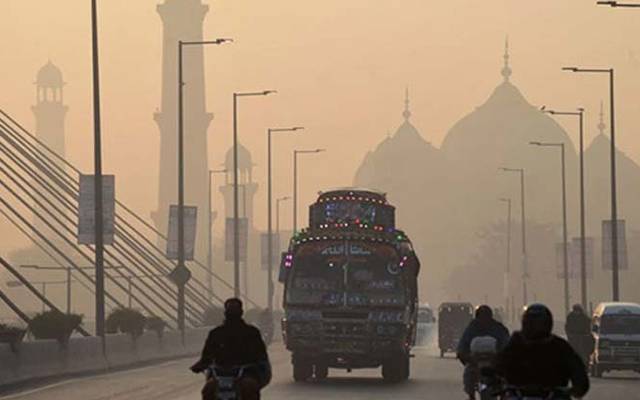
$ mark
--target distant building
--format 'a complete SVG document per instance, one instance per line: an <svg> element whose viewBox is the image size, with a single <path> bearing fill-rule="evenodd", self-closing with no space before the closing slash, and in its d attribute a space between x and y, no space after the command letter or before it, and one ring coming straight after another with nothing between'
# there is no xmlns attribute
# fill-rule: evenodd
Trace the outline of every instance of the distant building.
<svg viewBox="0 0 640 400"><path fill-rule="evenodd" d="M449 170L455 177L456 187L452 188L452 201L457 200L458 212L462 212L470 230L505 218L497 200L500 197L511 197L518 208L520 203L520 182L518 176L498 171L500 167L525 168L525 190L527 218L549 223L559 224L561 220L561 173L560 150L556 148L541 148L530 145L531 141L565 143L566 149L567 181L569 193L575 193L577 178L577 157L572 140L555 120L528 102L521 92L511 81L512 71L509 64L508 43L505 47L504 66L501 72L503 80L484 103L452 126L440 147L447 160ZM571 195L568 199L570 209L574 208L578 201ZM575 219L573 213L570 218Z"/></svg>
<svg viewBox="0 0 640 400"><path fill-rule="evenodd" d="M166 235L169 206L178 203L177 180L177 73L178 41L203 41L203 23L209 7L198 0L166 0L156 8L163 21L163 37L162 88L161 109L153 116L160 130L159 186L158 209L151 214L157 230ZM207 131L213 116L206 111L205 80L203 54L203 46L190 46L183 54L184 96L184 149L185 205L198 206L198 214L195 257L199 260L205 260L207 248L208 206L208 172ZM162 241L160 248L164 248L166 244Z"/></svg>
<svg viewBox="0 0 640 400"><path fill-rule="evenodd" d="M250 291L250 286L255 281L262 282L261 278L256 280L256 273L259 266L260 237L254 226L254 211L255 197L259 185L253 180L253 169L254 165L251 154L247 148L239 143L238 148L238 212L239 218L246 218L248 224L247 239L247 260L241 263L241 293L253 296ZM234 178L233 147L227 151L225 158L225 167L227 171L224 185L219 188L224 198L226 220L234 219ZM225 246L233 246L232 242L226 243L233 231L229 234L225 233ZM253 279L248 279L250 274Z"/></svg>

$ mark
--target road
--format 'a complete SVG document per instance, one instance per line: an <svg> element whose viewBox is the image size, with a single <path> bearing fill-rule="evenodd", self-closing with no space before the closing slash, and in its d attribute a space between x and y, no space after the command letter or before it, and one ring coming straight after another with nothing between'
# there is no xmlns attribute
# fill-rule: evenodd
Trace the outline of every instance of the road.
<svg viewBox="0 0 640 400"><path fill-rule="evenodd" d="M434 348L430 346L417 348L412 363L412 377L409 382L397 385L389 385L382 382L378 370L357 370L350 374L340 371L330 370L330 380L320 383L295 384L292 380L288 353L279 345L274 345L270 350L274 371L273 383L264 391L263 399L310 400L360 400L383 399L405 400L414 399L465 399L460 387L461 366L455 359L439 359ZM26 390L20 393L4 396L0 400L172 400L198 399L202 378L189 373L187 369L191 360L184 359L143 368L63 381L48 386ZM601 399L614 400L640 399L640 375L630 374L619 374L614 377L593 380L593 389L586 399Z"/></svg>

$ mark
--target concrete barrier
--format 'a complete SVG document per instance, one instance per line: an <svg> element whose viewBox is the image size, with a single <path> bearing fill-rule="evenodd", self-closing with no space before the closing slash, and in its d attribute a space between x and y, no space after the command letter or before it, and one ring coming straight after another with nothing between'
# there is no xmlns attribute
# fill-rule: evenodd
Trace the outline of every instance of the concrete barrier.
<svg viewBox="0 0 640 400"><path fill-rule="evenodd" d="M181 331L167 331L160 337L154 332L148 332L134 340L130 335L122 334L106 335L106 354L103 354L101 338L95 337L72 337L66 346L61 346L56 340L40 340L21 343L14 351L9 344L0 343L0 391L10 385L46 378L104 371L115 368L120 368L153 361L194 355L200 352L210 328L196 328L185 331L183 344Z"/></svg>

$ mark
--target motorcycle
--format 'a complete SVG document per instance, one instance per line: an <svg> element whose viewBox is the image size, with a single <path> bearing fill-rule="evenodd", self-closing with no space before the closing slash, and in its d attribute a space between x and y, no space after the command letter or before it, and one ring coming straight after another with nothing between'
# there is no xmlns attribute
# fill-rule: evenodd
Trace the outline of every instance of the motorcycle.
<svg viewBox="0 0 640 400"><path fill-rule="evenodd" d="M207 368L204 372L207 380L214 379L217 381L217 391L216 398L219 400L241 400L241 399L236 386L237 382L244 376L246 369L250 367L250 365L244 365L233 367L224 367L214 364Z"/></svg>
<svg viewBox="0 0 640 400"><path fill-rule="evenodd" d="M497 352L497 340L489 336L481 336L473 339L470 344L471 356L471 362L476 374L476 388L481 400L490 400L496 398L495 392L497 391L498 381L496 377L492 374L486 372L492 370Z"/></svg>
<svg viewBox="0 0 640 400"><path fill-rule="evenodd" d="M518 387L514 386L507 386L498 394L502 395L502 399L507 400L571 400L570 389L565 387L552 388L548 388L537 386Z"/></svg>

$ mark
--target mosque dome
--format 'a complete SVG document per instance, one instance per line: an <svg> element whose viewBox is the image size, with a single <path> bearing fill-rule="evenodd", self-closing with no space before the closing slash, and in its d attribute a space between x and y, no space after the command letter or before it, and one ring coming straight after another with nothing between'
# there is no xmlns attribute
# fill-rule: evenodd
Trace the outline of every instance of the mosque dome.
<svg viewBox="0 0 640 400"><path fill-rule="evenodd" d="M519 196L519 180L505 176L499 171L501 167L525 169L527 197L530 204L528 216L542 222L557 222L556 214L549 212L558 208L558 192L555 185L560 185L560 154L558 148L543 148L532 146L529 142L565 143L568 190L574 189L576 181L573 171L577 169L577 157L572 140L561 126L552 118L529 103L522 93L511 81L512 70L509 65L508 43L505 50L502 74L503 80L484 103L453 125L443 142L441 148L452 174L456 174L457 198L464 202L471 196L477 201L463 206L469 214L468 220L476 219L477 225L485 225L502 217L487 210L499 210L495 205L497 196Z"/></svg>
<svg viewBox="0 0 640 400"><path fill-rule="evenodd" d="M250 171L254 165L252 161L252 157L250 152L245 146L238 142L238 171ZM234 158L233 151L233 146L227 152L225 158L225 168L229 171L233 171L233 162Z"/></svg>
<svg viewBox="0 0 640 400"><path fill-rule="evenodd" d="M64 82L61 70L50 61L49 61L38 71L37 76L36 83L38 86L55 88L64 86Z"/></svg>

